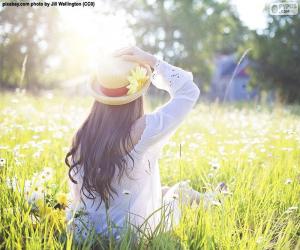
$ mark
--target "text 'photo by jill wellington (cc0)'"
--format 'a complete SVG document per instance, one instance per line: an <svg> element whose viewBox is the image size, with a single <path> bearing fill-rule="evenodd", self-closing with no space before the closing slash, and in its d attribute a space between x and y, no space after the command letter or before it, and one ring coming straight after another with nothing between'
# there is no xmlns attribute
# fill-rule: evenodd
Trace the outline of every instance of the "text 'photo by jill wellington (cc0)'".
<svg viewBox="0 0 300 250"><path fill-rule="evenodd" d="M300 74L300 17L298 0L192 0L149 0L137 1L113 0L75 1L31 0L0 0L0 240L0 249L201 249L293 249L300 249Z"/></svg>

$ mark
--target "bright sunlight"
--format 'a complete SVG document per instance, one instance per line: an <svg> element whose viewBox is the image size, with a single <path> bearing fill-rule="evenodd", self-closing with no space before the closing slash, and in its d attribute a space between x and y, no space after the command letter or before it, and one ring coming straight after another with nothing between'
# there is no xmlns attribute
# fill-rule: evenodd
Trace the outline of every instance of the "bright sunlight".
<svg viewBox="0 0 300 250"><path fill-rule="evenodd" d="M79 60L82 63L86 63L90 66L93 66L98 59L99 61L99 56L112 51L121 47L133 44L135 42L131 31L127 26L125 21L126 17L125 13L120 11L113 14L104 14L94 9L86 8L76 8L74 9L61 9L62 24L67 31L66 38L71 33L72 41L69 41L69 45L70 43L74 54L84 54L86 61Z"/></svg>

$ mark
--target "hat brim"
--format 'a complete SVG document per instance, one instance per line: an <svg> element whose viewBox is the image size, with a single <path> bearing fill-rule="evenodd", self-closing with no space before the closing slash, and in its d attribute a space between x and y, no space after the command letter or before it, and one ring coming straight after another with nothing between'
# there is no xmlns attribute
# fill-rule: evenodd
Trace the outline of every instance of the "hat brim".
<svg viewBox="0 0 300 250"><path fill-rule="evenodd" d="M152 72L150 66L146 65L143 65L146 69L149 77L147 81L139 91L133 94L129 95L120 96L114 97L104 95L101 90L97 88L97 84L95 81L89 80L87 86L88 84L88 89L92 96L99 102L109 105L121 105L129 103L135 100L144 94L145 94L150 85Z"/></svg>

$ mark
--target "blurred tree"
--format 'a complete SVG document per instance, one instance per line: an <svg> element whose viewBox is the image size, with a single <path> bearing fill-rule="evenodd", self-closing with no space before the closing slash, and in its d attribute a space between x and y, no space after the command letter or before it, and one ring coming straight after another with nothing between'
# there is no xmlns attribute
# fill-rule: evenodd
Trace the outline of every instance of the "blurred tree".
<svg viewBox="0 0 300 250"><path fill-rule="evenodd" d="M0 12L0 87L10 87L25 86L30 89L40 86L51 84L45 76L49 67L48 68L49 58L55 54L58 36L58 27L56 22L58 13L57 9L53 8L48 9L44 8L26 8L4 7Z"/></svg>
<svg viewBox="0 0 300 250"><path fill-rule="evenodd" d="M247 30L241 23L235 11L227 1L209 0L188 0L184 1L178 0L142 0L138 1L118 0L113 2L116 8L125 8L130 17L128 21L134 32L138 44L149 51L156 52L161 51L164 58L168 61L193 72L197 82L201 82L202 90L209 86L212 72L214 66L213 61L216 53L231 53L237 50L237 47L244 41Z"/></svg>
<svg viewBox="0 0 300 250"><path fill-rule="evenodd" d="M254 83L258 84L267 89L278 89L282 100L290 102L300 101L300 73L299 69L300 65L300 14L296 16L269 16L268 23L268 27L262 32L255 32L250 45L253 49L250 55L256 63L256 66L252 68L251 73L254 79Z"/></svg>

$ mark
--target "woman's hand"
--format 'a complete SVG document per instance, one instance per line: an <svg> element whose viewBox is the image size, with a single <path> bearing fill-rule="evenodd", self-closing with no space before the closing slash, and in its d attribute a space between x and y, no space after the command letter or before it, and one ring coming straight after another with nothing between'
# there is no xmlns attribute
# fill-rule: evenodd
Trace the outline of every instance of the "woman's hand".
<svg viewBox="0 0 300 250"><path fill-rule="evenodd" d="M146 52L139 48L135 46L129 46L131 47L126 47L118 50L113 53L113 56L120 57L124 59L125 60L136 62L140 64L147 64L154 68L154 66L157 60L157 58L153 55L147 52Z"/></svg>

